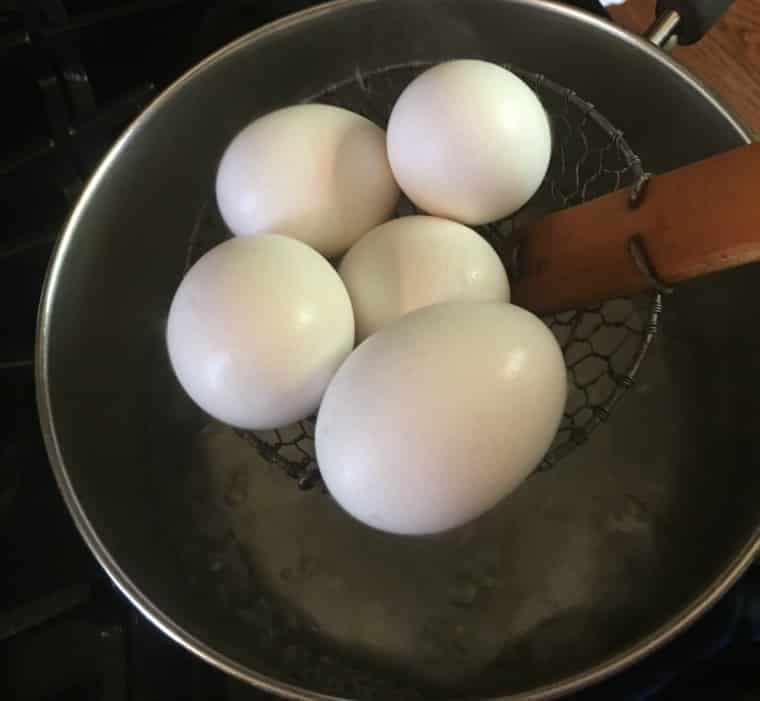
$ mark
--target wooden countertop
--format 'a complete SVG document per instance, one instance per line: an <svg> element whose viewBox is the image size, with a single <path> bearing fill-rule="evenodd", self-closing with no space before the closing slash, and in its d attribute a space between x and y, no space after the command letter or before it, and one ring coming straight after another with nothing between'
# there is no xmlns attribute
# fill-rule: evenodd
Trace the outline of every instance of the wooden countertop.
<svg viewBox="0 0 760 701"><path fill-rule="evenodd" d="M673 56L699 77L719 96L723 99L755 134L760 137L760 0L736 0L734 4L708 35L699 42L689 47L679 47L673 52ZM639 33L651 23L654 15L655 0L628 0L624 5L611 7L610 11L617 23Z"/></svg>

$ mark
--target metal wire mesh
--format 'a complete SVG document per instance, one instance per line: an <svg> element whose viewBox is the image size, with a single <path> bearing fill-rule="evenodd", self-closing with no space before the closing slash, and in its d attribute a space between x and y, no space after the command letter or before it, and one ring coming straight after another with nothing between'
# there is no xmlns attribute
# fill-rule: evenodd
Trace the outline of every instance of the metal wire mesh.
<svg viewBox="0 0 760 701"><path fill-rule="evenodd" d="M631 386L656 331L661 307L661 297L656 293L652 298L611 300L601 305L544 318L560 343L567 364L569 393L565 414L554 442L538 469L548 469L578 446L586 442L593 431L609 417L627 388ZM548 173L539 191L525 207L510 218L478 228L479 232L501 253L511 234L523 224L550 212L569 207L633 184L644 176L640 161L617 130L591 105L571 91L539 75L507 65L536 91L550 117L553 133L553 153ZM372 73L356 75L304 100L338 105L363 115L380 125L386 124L395 100L406 85L431 64L416 63L389 67ZM293 426L269 432L239 432L269 462L279 465L304 489L321 482L314 455L314 420L313 416ZM401 200L398 215L412 214L416 211L409 201Z"/></svg>

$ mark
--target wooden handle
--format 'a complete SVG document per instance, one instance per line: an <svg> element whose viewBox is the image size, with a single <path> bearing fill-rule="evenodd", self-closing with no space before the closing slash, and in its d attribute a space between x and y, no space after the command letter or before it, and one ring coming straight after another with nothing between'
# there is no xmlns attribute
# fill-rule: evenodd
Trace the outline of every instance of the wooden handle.
<svg viewBox="0 0 760 701"><path fill-rule="evenodd" d="M659 279L669 284L760 260L760 144L751 144L651 179L640 207L632 209L629 204L629 190L623 190L550 215L520 232L518 280L513 285L512 302L540 314L550 313L583 307L612 298L632 296L651 288L651 283L639 269L628 251L629 240L637 234Z"/></svg>

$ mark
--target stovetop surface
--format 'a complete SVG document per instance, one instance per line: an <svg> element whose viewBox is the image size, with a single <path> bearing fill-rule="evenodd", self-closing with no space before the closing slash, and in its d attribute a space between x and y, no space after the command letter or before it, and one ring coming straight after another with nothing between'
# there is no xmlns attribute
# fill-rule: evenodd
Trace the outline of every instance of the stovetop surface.
<svg viewBox="0 0 760 701"><path fill-rule="evenodd" d="M33 357L36 310L44 274L57 233L90 172L121 130L165 85L212 50L252 28L311 3L300 0L230 0L216 3L193 0L102 2L94 0L0 1L0 61L6 96L0 170L4 195L0 199L0 295L4 331L0 366L0 698L39 701L82 699L138 701L146 699L255 699L267 696L231 679L183 650L148 623L112 585L80 538L64 506L47 459L39 428L34 396ZM760 697L760 568L754 566L701 622L673 643L632 670L577 696L576 700L702 698L749 701ZM602 11L594 0L576 0L587 9Z"/></svg>

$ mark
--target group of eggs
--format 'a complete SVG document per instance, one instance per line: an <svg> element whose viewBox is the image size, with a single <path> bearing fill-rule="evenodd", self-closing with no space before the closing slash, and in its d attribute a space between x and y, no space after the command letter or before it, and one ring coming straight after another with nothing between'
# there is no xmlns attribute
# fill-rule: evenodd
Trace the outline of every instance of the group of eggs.
<svg viewBox="0 0 760 701"><path fill-rule="evenodd" d="M493 248L469 226L501 219L521 207L540 186L552 155L550 125L540 101L526 84L506 69L484 61L458 60L437 65L412 80L394 105L386 133L372 122L347 110L322 104L306 104L282 109L257 119L238 134L225 151L217 172L216 197L223 220L235 236L209 251L187 272L172 301L167 328L168 351L176 376L189 395L207 414L243 429L264 430L286 426L318 412L315 437L316 456L328 491L345 510L371 527L400 534L428 534L462 525L493 506L533 470L549 447L560 422L566 398L566 374L562 354L550 330L534 315L509 303L509 285L504 266ZM392 218L402 190L417 207L430 215Z"/></svg>

